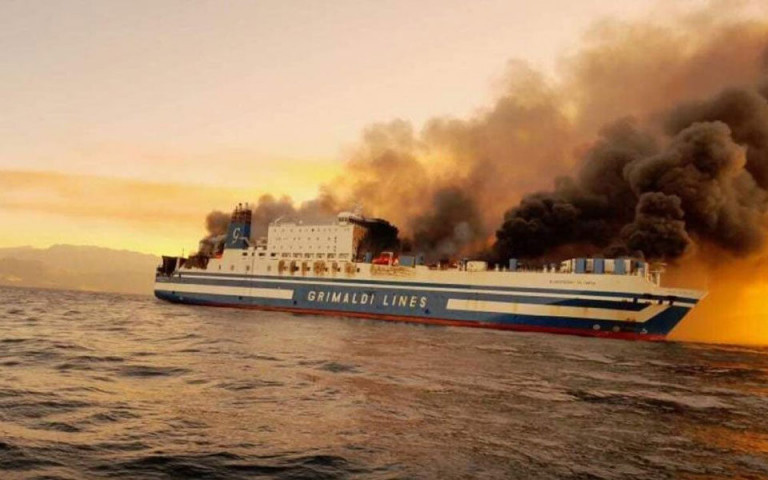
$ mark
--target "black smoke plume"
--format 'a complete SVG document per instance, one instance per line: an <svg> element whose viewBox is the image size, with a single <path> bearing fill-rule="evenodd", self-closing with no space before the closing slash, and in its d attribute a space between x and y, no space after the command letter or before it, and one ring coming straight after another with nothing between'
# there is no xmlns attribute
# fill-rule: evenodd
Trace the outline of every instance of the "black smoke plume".
<svg viewBox="0 0 768 480"><path fill-rule="evenodd" d="M685 229L684 214L679 197L658 192L649 192L641 195L637 204L634 221L622 228L621 235L625 247L624 254L632 254L637 251L648 258L675 258L681 256L689 246L691 241Z"/></svg>
<svg viewBox="0 0 768 480"><path fill-rule="evenodd" d="M548 77L520 61L510 61L504 86L494 103L464 118L440 117L429 120L420 131L403 119L380 123L365 129L358 144L347 151L343 172L314 201L299 206L285 197L263 197L255 206L253 236L264 235L268 222L280 216L327 217L360 204L367 215L384 218L401 228L403 244L434 257L469 255L491 245L497 257L554 257L564 254L620 251L671 260L694 250L703 242L742 256L764 245L765 195L768 184L768 146L766 102L768 91L768 22L732 4L718 3L684 15L669 13L660 5L653 18L628 21L611 20L599 22L561 63L558 77Z"/></svg>
<svg viewBox="0 0 768 480"><path fill-rule="evenodd" d="M500 257L539 257L564 245L583 245L582 251L604 249L604 253L623 251L642 255L649 259L675 259L684 254L693 242L707 242L739 256L759 251L764 247L766 235L765 222L768 193L756 178L768 171L768 158L765 154L768 124L768 101L755 92L746 90L727 90L708 102L683 105L673 110L666 119L667 131L674 133L659 150L651 137L624 120L603 131L601 140L590 150L576 178L559 179L554 191L525 196L519 205L508 211L498 233L494 251Z"/></svg>
<svg viewBox="0 0 768 480"><path fill-rule="evenodd" d="M360 223L366 228L366 233L361 242L358 248L360 254L370 253L375 257L385 251L399 251L401 248L401 242L398 228L383 219L371 219Z"/></svg>
<svg viewBox="0 0 768 480"><path fill-rule="evenodd" d="M460 253L463 247L470 244L476 239L481 237L483 233L479 212L473 199L458 187L447 187L436 192L433 197L424 214L414 219L412 226L413 236L411 241L415 252L426 252L429 260L451 259Z"/></svg>

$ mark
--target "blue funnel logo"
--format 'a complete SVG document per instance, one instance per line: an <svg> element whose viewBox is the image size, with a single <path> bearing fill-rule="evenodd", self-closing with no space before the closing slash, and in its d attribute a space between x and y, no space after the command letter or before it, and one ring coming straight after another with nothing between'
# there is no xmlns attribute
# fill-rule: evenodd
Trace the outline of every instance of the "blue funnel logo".
<svg viewBox="0 0 768 480"><path fill-rule="evenodd" d="M248 248L251 229L251 211L249 207L240 205L234 211L228 227L225 244L225 248L232 249L243 249Z"/></svg>

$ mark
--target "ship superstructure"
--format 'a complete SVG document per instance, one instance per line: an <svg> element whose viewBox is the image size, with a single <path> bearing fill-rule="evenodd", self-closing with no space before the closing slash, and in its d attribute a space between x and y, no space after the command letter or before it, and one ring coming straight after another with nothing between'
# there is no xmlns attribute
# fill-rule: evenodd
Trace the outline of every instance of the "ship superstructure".
<svg viewBox="0 0 768 480"><path fill-rule="evenodd" d="M514 258L503 266L490 267L486 262L464 260L451 265L424 265L423 257L374 251L368 241L370 232L389 226L387 222L347 212L340 213L334 221L312 222L279 219L269 225L266 238L251 238L251 209L243 204L233 212L226 236L205 239L198 254L186 258L165 257L156 274L155 295L170 302L346 316L419 323L653 340L662 340L704 295L701 291L661 287L659 270L638 259L575 258L534 270L523 269Z"/></svg>

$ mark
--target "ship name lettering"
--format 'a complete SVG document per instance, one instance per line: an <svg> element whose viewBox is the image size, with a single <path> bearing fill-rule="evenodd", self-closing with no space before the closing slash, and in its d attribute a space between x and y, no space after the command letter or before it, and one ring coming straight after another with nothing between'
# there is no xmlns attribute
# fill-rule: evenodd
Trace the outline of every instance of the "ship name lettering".
<svg viewBox="0 0 768 480"><path fill-rule="evenodd" d="M307 301L321 303L339 303L357 305L375 305L377 297L374 293L360 292L354 292L322 291L311 290L307 292ZM385 294L381 299L379 304L385 307L396 307L413 309L418 308L425 309L428 304L428 298L425 296L411 295Z"/></svg>

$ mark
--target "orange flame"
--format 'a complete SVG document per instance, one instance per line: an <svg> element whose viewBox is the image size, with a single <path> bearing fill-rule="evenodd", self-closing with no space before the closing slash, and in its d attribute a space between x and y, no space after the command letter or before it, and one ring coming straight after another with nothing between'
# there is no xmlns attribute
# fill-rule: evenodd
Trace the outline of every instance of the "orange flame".
<svg viewBox="0 0 768 480"><path fill-rule="evenodd" d="M693 341L712 343L763 345L768 345L768 267L766 253L757 258L741 259L729 258L721 252L707 252L707 258L719 259L714 262L702 260L704 254L685 261L670 272L670 283L708 289L709 293L670 335L670 340Z"/></svg>

